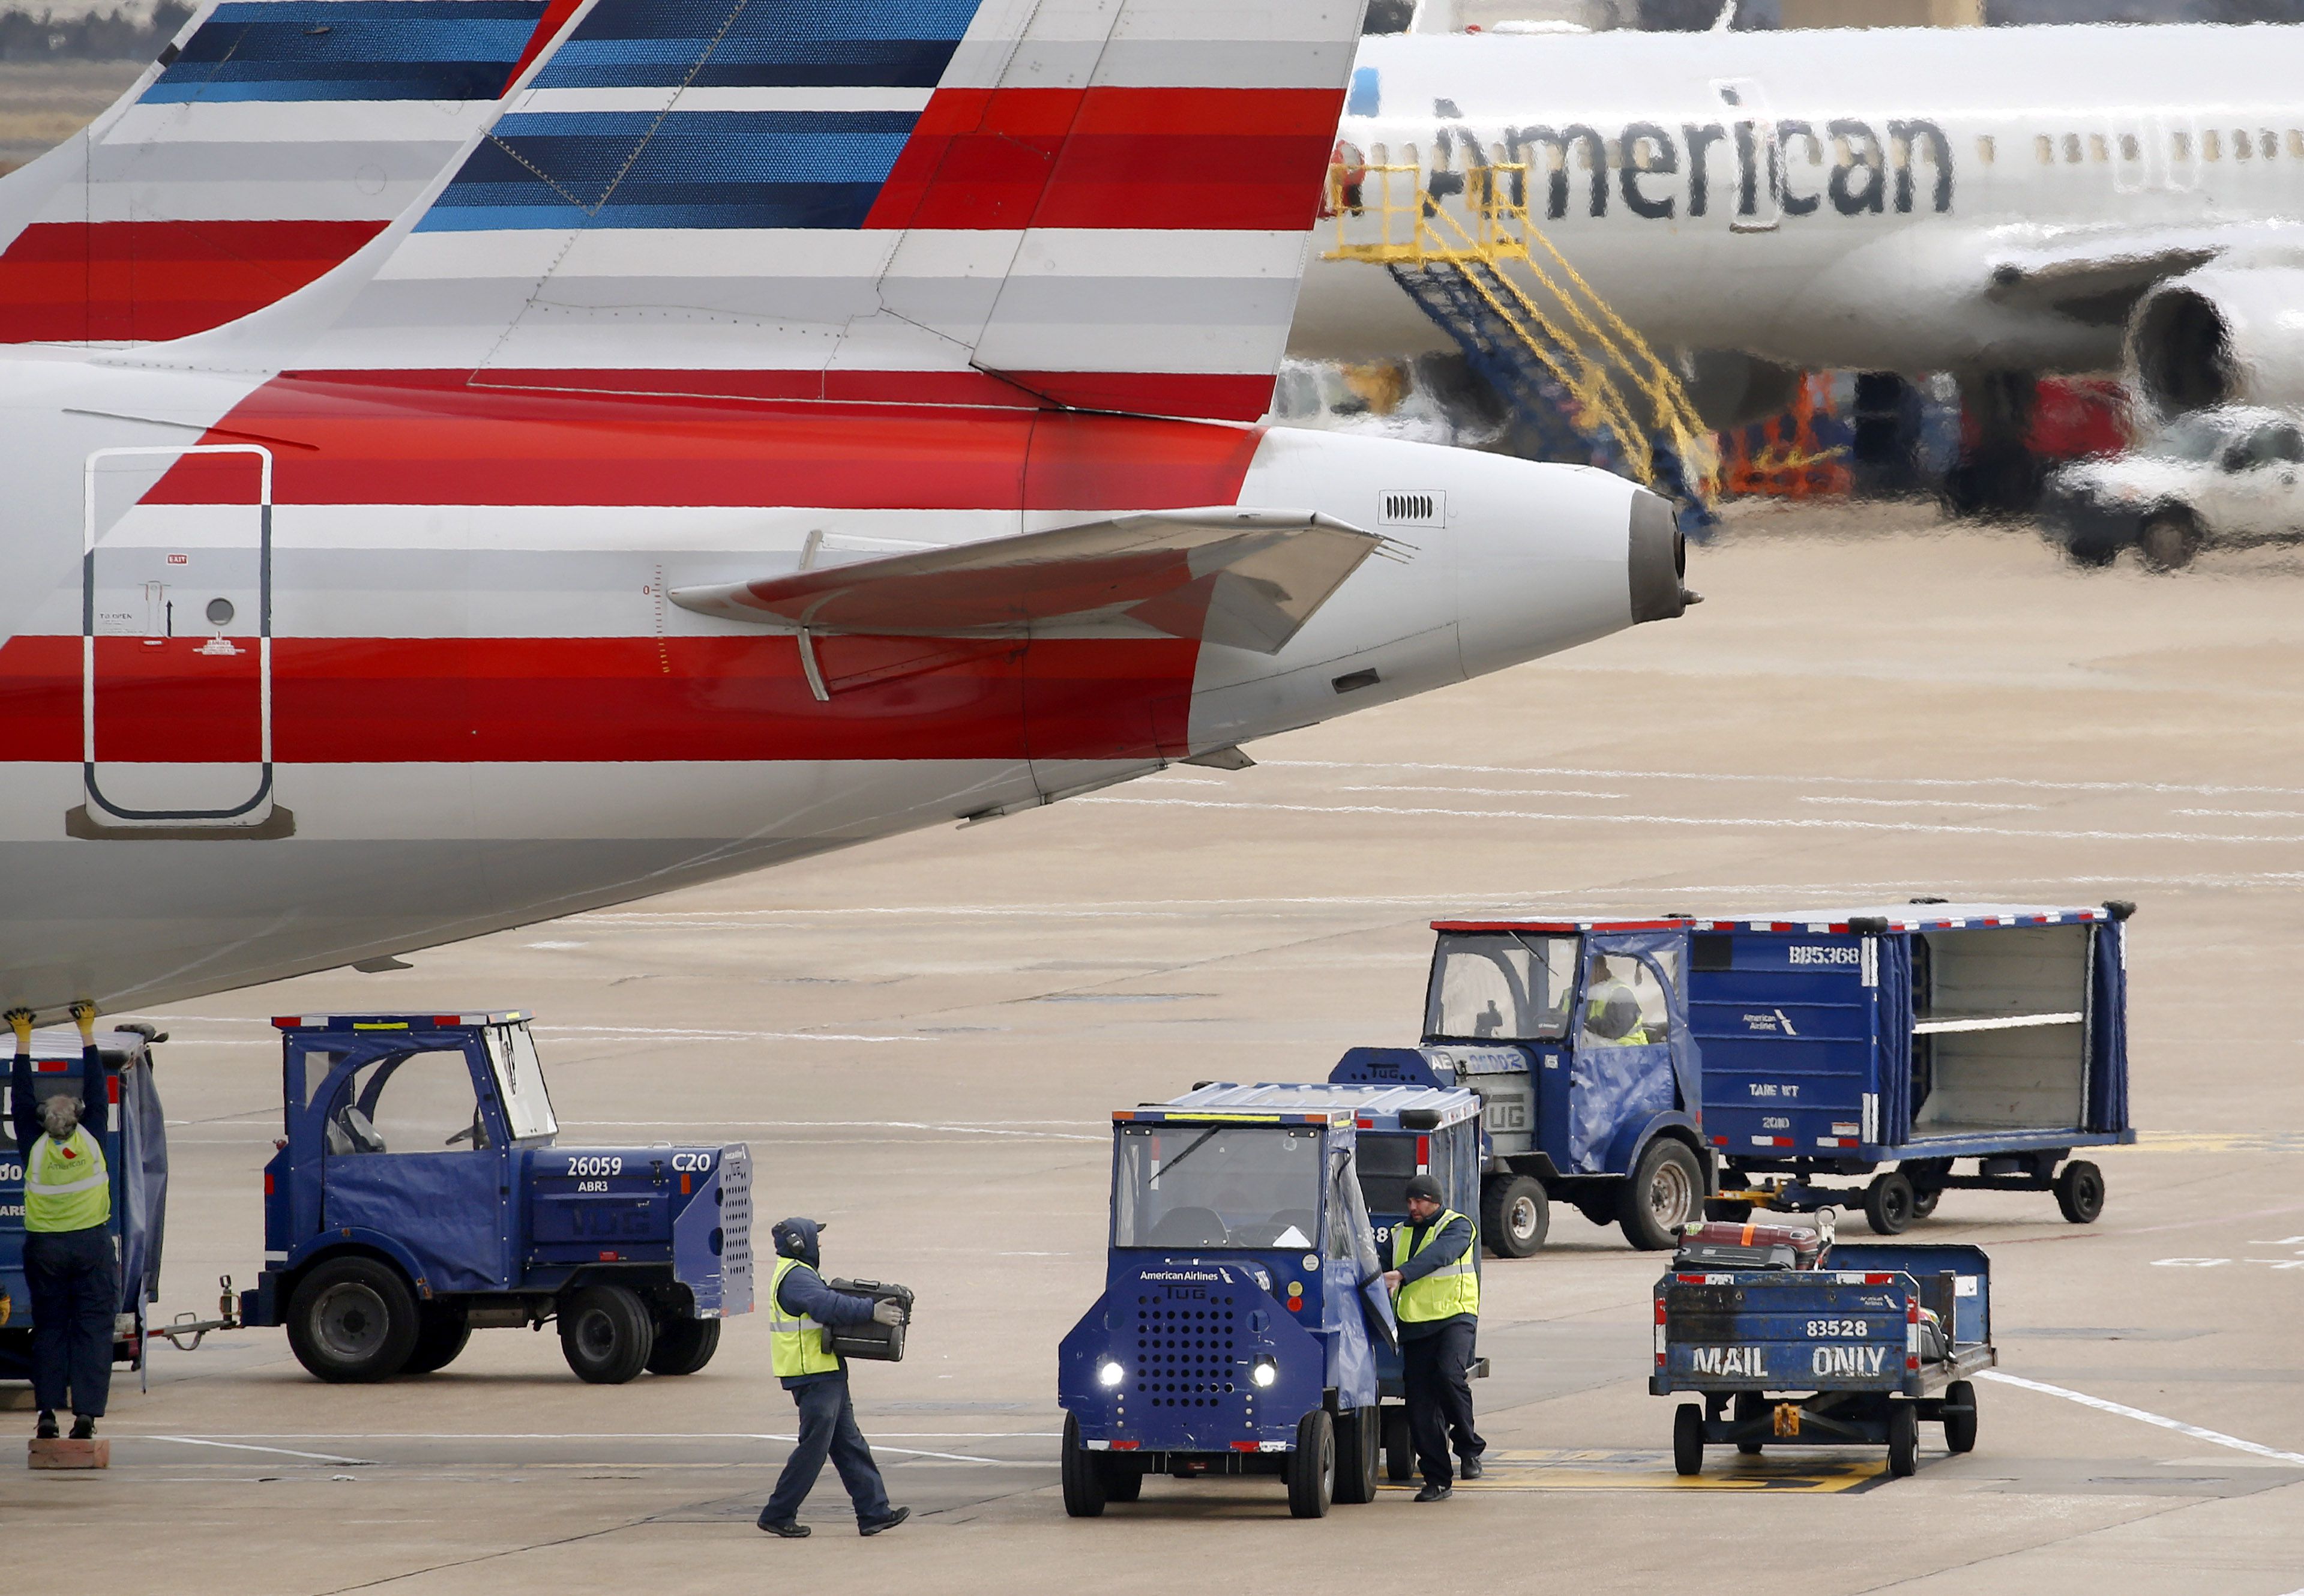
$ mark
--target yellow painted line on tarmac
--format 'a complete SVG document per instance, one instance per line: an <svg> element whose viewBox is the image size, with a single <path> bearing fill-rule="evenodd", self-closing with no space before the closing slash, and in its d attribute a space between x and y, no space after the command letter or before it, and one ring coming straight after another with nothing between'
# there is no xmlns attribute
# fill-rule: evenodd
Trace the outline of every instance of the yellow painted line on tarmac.
<svg viewBox="0 0 2304 1596"><path fill-rule="evenodd" d="M1706 1471L1691 1478L1678 1475L1668 1450L1572 1449L1505 1451L1492 1449L1482 1456L1486 1473L1478 1481L1456 1481L1458 1491L1675 1490L1699 1490L1821 1493L1838 1493L1864 1489L1886 1477L1885 1453L1859 1447L1842 1456L1749 1457L1716 1448L1708 1453ZM1419 1481L1385 1485L1385 1490L1414 1491Z"/></svg>

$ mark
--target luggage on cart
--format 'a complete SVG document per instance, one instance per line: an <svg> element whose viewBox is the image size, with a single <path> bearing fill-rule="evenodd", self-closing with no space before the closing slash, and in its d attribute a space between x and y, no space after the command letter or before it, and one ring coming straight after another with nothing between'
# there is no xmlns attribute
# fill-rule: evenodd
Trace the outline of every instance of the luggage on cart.
<svg viewBox="0 0 2304 1596"><path fill-rule="evenodd" d="M1728 1270L1816 1269L1828 1251L1834 1236L1828 1227L1715 1221L1687 1224L1673 1262L1675 1269Z"/></svg>

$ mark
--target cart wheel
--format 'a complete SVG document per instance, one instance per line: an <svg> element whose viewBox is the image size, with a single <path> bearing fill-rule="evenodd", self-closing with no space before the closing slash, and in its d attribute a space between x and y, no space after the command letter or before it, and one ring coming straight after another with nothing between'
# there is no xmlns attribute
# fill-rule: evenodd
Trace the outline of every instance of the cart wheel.
<svg viewBox="0 0 2304 1596"><path fill-rule="evenodd" d="M1325 1517L1334 1498L1337 1456L1335 1432L1329 1415L1324 1409L1314 1409L1300 1421L1294 1450L1286 1456L1284 1469L1291 1515L1300 1518Z"/></svg>
<svg viewBox="0 0 2304 1596"><path fill-rule="evenodd" d="M1675 1412L1673 1426L1673 1456L1677 1473L1683 1477L1694 1477L1701 1473L1704 1447L1704 1421L1701 1405L1683 1404Z"/></svg>
<svg viewBox="0 0 2304 1596"><path fill-rule="evenodd" d="M1107 1499L1103 1472L1097 1465L1097 1459L1080 1442L1077 1415L1067 1413L1062 1439L1060 1466L1063 1499L1066 1513L1072 1517L1101 1516Z"/></svg>
<svg viewBox="0 0 2304 1596"><path fill-rule="evenodd" d="M462 1302L435 1302L424 1304L419 1311L419 1326L415 1346L401 1372L404 1374L427 1374L445 1367L460 1354L469 1342L470 1333L467 1310Z"/></svg>
<svg viewBox="0 0 2304 1596"><path fill-rule="evenodd" d="M572 1371L587 1383L626 1384L642 1371L654 1350L655 1324L647 1306L636 1294L621 1286L590 1286L572 1292L562 1299L556 1314L563 1355Z"/></svg>
<svg viewBox="0 0 2304 1596"><path fill-rule="evenodd" d="M1108 1502L1131 1503L1139 1499L1145 1477L1144 1466L1138 1461L1112 1454L1084 1454L1093 1459L1101 1480L1104 1496Z"/></svg>
<svg viewBox="0 0 2304 1596"><path fill-rule="evenodd" d="M683 1376L701 1371L712 1359L720 1338L721 1320L677 1317L657 1320L653 1348L644 1366L651 1372L665 1376Z"/></svg>
<svg viewBox="0 0 2304 1596"><path fill-rule="evenodd" d="M1409 1417L1403 1405L1391 1405L1382 1407L1380 1422L1385 1456L1385 1471L1386 1479L1395 1483L1407 1481L1413 1477L1415 1470L1412 1439Z"/></svg>
<svg viewBox="0 0 2304 1596"><path fill-rule="evenodd" d="M1758 1422L1766 1411L1766 1406L1760 1394L1756 1392L1741 1392L1736 1394L1733 1401L1732 1416L1734 1422L1740 1426ZM1737 1452L1746 1456L1760 1455L1764 1444L1757 1439L1741 1439L1736 1444Z"/></svg>
<svg viewBox="0 0 2304 1596"><path fill-rule="evenodd" d="M397 1268L379 1259L351 1254L319 1263L300 1281L291 1297L285 1327L292 1349L300 1363L317 1378L333 1383L364 1383L389 1379L405 1368L419 1338L420 1316L413 1291Z"/></svg>
<svg viewBox="0 0 2304 1596"><path fill-rule="evenodd" d="M1915 1218L1915 1193L1910 1180L1900 1171L1877 1175L1866 1189L1863 1203L1868 1222L1874 1232L1884 1236L1903 1234Z"/></svg>
<svg viewBox="0 0 2304 1596"><path fill-rule="evenodd" d="M1378 1487L1380 1423L1377 1405L1372 1405L1339 1414L1335 1420L1336 1456L1334 1499L1341 1504L1354 1505L1375 1501Z"/></svg>
<svg viewBox="0 0 2304 1596"><path fill-rule="evenodd" d="M1953 1454L1964 1454L1972 1450L1977 1437L1978 1417L1976 1392L1971 1381L1960 1380L1950 1383L1943 1393L1939 1408L1947 1449Z"/></svg>
<svg viewBox="0 0 2304 1596"><path fill-rule="evenodd" d="M1950 1175L1952 1161L1949 1159L1909 1160L1899 1166L1899 1170L1912 1182L1914 1192L1913 1217L1917 1219L1929 1218L1935 1210L1943 1191L1940 1182Z"/></svg>
<svg viewBox="0 0 2304 1596"><path fill-rule="evenodd" d="M2077 1225L2093 1223L2101 1215L2105 1193L2105 1181L2099 1167L2088 1160L2074 1160L2068 1162L2055 1178L2054 1190L2060 1211L2067 1220Z"/></svg>
<svg viewBox="0 0 2304 1596"><path fill-rule="evenodd" d="M1483 1184L1481 1229L1489 1249L1497 1256L1516 1259L1530 1257L1541 1248L1548 1233L1549 1201L1541 1182L1525 1176L1496 1176Z"/></svg>
<svg viewBox="0 0 2304 1596"><path fill-rule="evenodd" d="M1902 1478L1911 1476L1917 1466L1918 1420L1916 1406L1907 1400L1891 1404L1888 1429L1888 1467L1891 1477Z"/></svg>
<svg viewBox="0 0 2304 1596"><path fill-rule="evenodd" d="M1683 1142L1657 1135L1641 1153L1632 1175L1619 1192L1619 1221L1629 1242L1641 1251L1664 1251L1676 1245L1682 1227L1701 1214L1706 1183L1696 1156Z"/></svg>

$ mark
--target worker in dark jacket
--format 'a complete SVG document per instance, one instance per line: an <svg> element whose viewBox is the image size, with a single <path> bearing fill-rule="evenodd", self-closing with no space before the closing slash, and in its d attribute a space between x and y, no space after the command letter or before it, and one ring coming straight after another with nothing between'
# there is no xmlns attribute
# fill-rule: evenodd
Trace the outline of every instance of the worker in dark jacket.
<svg viewBox="0 0 2304 1596"><path fill-rule="evenodd" d="M806 1537L810 1527L796 1523L796 1513L815 1484L828 1455L854 1505L860 1535L874 1536L905 1521L911 1509L890 1507L881 1476L854 1417L844 1361L829 1346L828 1327L874 1321L891 1326L903 1322L904 1310L897 1303L834 1291L818 1273L818 1235L825 1223L792 1217L778 1223L771 1230L777 1255L769 1289L772 1368L799 1408L797 1443L757 1522L761 1530L784 1538Z"/></svg>
<svg viewBox="0 0 2304 1596"><path fill-rule="evenodd" d="M23 1174L23 1268L33 1314L31 1354L39 1439L58 1437L56 1413L69 1400L74 1417L71 1438L89 1439L106 1407L112 1366L114 1321L120 1297L118 1268L110 1230L111 1189L103 1147L110 1105L106 1073L94 1037L95 1007L80 1002L71 1010L83 1038L82 1098L61 1091L40 1099L36 1093L31 1053L32 1012L21 1006L5 1014L17 1045L10 1076L10 1118Z"/></svg>
<svg viewBox="0 0 2304 1596"><path fill-rule="evenodd" d="M1453 1493L1452 1444L1465 1479L1479 1478L1485 1443L1476 1431L1468 1372L1474 1353L1479 1299L1476 1230L1470 1220L1444 1207L1439 1183L1428 1174L1418 1174L1407 1184L1408 1222L1393 1228L1393 1267L1384 1278L1393 1293L1403 1363L1404 1396L1414 1448L1425 1484L1415 1498L1419 1503L1447 1499Z"/></svg>

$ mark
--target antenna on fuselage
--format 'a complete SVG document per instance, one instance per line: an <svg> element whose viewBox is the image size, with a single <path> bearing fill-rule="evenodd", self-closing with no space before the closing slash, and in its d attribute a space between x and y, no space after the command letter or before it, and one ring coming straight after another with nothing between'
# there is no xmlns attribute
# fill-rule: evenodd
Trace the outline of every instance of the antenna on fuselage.
<svg viewBox="0 0 2304 1596"><path fill-rule="evenodd" d="M1737 13L1738 0L1725 0L1709 31L1723 32L1732 30Z"/></svg>

